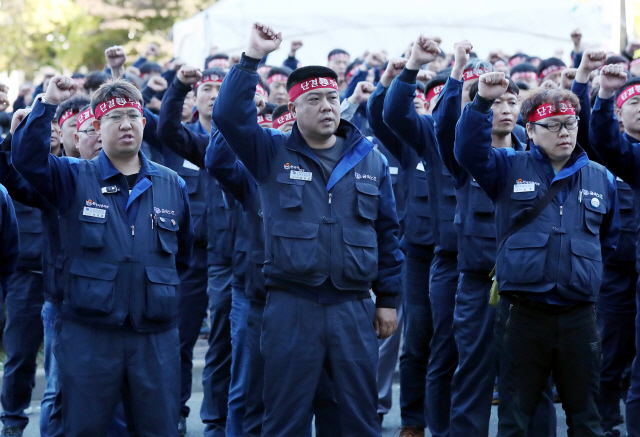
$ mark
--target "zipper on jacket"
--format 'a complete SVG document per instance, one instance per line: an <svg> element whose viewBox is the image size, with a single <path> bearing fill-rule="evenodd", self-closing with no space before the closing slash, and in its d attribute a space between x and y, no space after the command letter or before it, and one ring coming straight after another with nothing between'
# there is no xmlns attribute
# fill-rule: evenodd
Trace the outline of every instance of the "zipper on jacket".
<svg viewBox="0 0 640 437"><path fill-rule="evenodd" d="M328 193L328 202L330 206L332 202L332 193L330 193L332 192Z"/></svg>

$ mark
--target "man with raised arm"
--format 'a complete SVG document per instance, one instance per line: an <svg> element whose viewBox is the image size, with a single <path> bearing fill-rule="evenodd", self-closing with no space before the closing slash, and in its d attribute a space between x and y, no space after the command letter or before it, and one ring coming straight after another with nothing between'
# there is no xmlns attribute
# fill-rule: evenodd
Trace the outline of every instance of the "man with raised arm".
<svg viewBox="0 0 640 437"><path fill-rule="evenodd" d="M255 23L252 27L249 47L226 77L215 105L212 118L223 136L259 185L265 223L265 273L268 299L264 315L261 342L265 363L265 418L262 435L278 437L303 435L310 421L308 414L323 366L330 368L345 436L380 436L377 408L376 370L378 359L378 338L386 338L395 332L397 325L396 308L399 296L402 258L397 239L398 224L388 165L370 141L349 123L339 119L340 105L336 73L325 67L315 66L299 68L286 81L290 99L289 108L296 121L290 134L259 127L254 101L258 64L263 57L278 48L283 37L264 24ZM375 307L369 296L370 287L377 295Z"/></svg>

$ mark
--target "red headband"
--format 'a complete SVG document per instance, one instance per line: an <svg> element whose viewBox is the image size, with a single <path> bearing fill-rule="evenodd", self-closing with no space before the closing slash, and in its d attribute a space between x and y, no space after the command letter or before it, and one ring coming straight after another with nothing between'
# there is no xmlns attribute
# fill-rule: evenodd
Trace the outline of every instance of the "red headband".
<svg viewBox="0 0 640 437"><path fill-rule="evenodd" d="M261 125L267 123L271 123L272 121L272 114L267 114L263 115L258 115L257 117L257 121L259 125Z"/></svg>
<svg viewBox="0 0 640 437"><path fill-rule="evenodd" d="M359 69L361 64L359 64L355 66L346 74L346 79L348 80L357 73Z"/></svg>
<svg viewBox="0 0 640 437"><path fill-rule="evenodd" d="M208 64L208 68L218 67L222 67L224 68L228 67L229 61L228 59L222 58L218 58L211 60Z"/></svg>
<svg viewBox="0 0 640 437"><path fill-rule="evenodd" d="M91 118L94 118L93 111L92 113L91 107L89 107L78 115L77 122L77 131L79 131L82 124Z"/></svg>
<svg viewBox="0 0 640 437"><path fill-rule="evenodd" d="M537 80L538 80L538 74L532 71L519 71L521 72L516 72L511 75L511 79L515 82L519 79L526 78L531 78Z"/></svg>
<svg viewBox="0 0 640 437"><path fill-rule="evenodd" d="M439 85L432 88L428 91L426 98L429 103L433 98L434 97L439 95L442 91L444 87L444 83L443 85Z"/></svg>
<svg viewBox="0 0 640 437"><path fill-rule="evenodd" d="M555 65L551 65L543 70L540 74L540 79L543 79L550 74L557 71L561 71L565 69L567 67Z"/></svg>
<svg viewBox="0 0 640 437"><path fill-rule="evenodd" d="M256 93L261 95L266 98L268 97L268 96L266 92L263 87L259 84L256 87Z"/></svg>
<svg viewBox="0 0 640 437"><path fill-rule="evenodd" d="M318 89L328 88L333 89L338 92L339 90L337 83L334 79L325 77L320 77L318 78L308 79L304 81L293 86L289 91L290 102L293 102L300 96L305 93Z"/></svg>
<svg viewBox="0 0 640 437"><path fill-rule="evenodd" d="M95 117L98 121L105 115L115 109L130 108L137 109L142 115L142 106L140 102L118 97L113 98L96 106Z"/></svg>
<svg viewBox="0 0 640 437"><path fill-rule="evenodd" d="M273 121L273 123L272 128L277 129L288 122L293 121L295 120L290 112L286 112Z"/></svg>
<svg viewBox="0 0 640 437"><path fill-rule="evenodd" d="M529 114L528 119L529 122L533 122L541 120L547 118L555 116L566 115L576 115L574 107L570 103L565 101L566 102L560 102L560 106L559 110L556 110L555 106L551 103L542 104Z"/></svg>
<svg viewBox="0 0 640 437"><path fill-rule="evenodd" d="M74 115L78 113L78 109L72 109L65 111L60 117L58 123L58 124L61 128L65 121L72 117Z"/></svg>
<svg viewBox="0 0 640 437"><path fill-rule="evenodd" d="M349 61L350 59L350 55L346 53L337 53L328 57L328 61L330 62L333 60L344 60Z"/></svg>
<svg viewBox="0 0 640 437"><path fill-rule="evenodd" d="M425 102L429 102L428 101L426 97L423 92L418 89L415 92L415 97L419 98L420 99Z"/></svg>
<svg viewBox="0 0 640 437"><path fill-rule="evenodd" d="M281 74L275 74L269 77L268 76L267 83L270 85L275 81L285 82L286 83L288 79L288 76Z"/></svg>
<svg viewBox="0 0 640 437"><path fill-rule="evenodd" d="M522 56L517 56L509 60L509 65L512 66L513 66L526 61L526 58Z"/></svg>
<svg viewBox="0 0 640 437"><path fill-rule="evenodd" d="M477 68L475 69L470 69L464 70L463 75L463 80L470 80L477 79L482 75L486 73L490 73L491 71L487 69L481 68Z"/></svg>
<svg viewBox="0 0 640 437"><path fill-rule="evenodd" d="M637 95L640 95L640 85L632 85L625 89L618 97L616 101L618 108L621 108L624 103L631 98Z"/></svg>
<svg viewBox="0 0 640 437"><path fill-rule="evenodd" d="M632 67L636 65L640 64L640 58L637 58L635 59L630 62L629 67Z"/></svg>
<svg viewBox="0 0 640 437"><path fill-rule="evenodd" d="M222 83L223 79L224 78L217 74L209 74L211 75L203 76L194 86L194 90L199 86L203 84L204 83L211 82L218 83Z"/></svg>
<svg viewBox="0 0 640 437"><path fill-rule="evenodd" d="M493 64L494 66L494 68L498 66L502 66L506 67L509 65L503 60L498 60Z"/></svg>

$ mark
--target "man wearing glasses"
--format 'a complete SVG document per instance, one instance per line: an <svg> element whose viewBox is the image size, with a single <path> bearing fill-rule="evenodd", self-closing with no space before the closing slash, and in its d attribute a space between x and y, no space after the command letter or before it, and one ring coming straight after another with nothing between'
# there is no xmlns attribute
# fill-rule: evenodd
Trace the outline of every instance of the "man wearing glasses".
<svg viewBox="0 0 640 437"><path fill-rule="evenodd" d="M480 77L477 96L465 108L457 126L454 152L457 160L475 179L495 205L498 247L496 269L497 283L501 298L498 304L495 329L500 367L499 388L500 396L498 437L524 435L551 374L554 378L567 418L569 436L603 436L597 407L601 352L595 309L595 300L601 284L603 266L615 250L620 231L615 178L602 166L589 160L577 143L580 103L574 93L559 89L538 90L522 103L521 114L526 121L530 150L518 153L511 148L491 148L492 109L493 101L505 93L509 84L503 73L488 73Z"/></svg>
<svg viewBox="0 0 640 437"><path fill-rule="evenodd" d="M12 156L16 169L59 211L63 261L61 279L65 284L64 299L56 325L56 356L60 365L59 372L64 434L78 436L106 436L122 392L128 395L135 428L142 435L168 435L177 433L180 380L179 338L176 324L179 274L188 268L193 238L187 190L184 181L174 172L149 161L140 151L145 120L142 114L142 97L137 89L121 79L102 85L92 97L93 127L101 135L102 149L95 160L81 160L50 155L45 139L57 105L75 94L77 86L70 77L57 76L52 79L44 98L38 100L29 116L15 132Z"/></svg>

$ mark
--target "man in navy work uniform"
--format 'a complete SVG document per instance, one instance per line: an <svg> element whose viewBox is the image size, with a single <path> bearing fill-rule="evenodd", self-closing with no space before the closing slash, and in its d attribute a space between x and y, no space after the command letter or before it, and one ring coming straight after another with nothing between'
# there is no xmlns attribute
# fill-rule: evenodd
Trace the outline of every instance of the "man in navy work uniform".
<svg viewBox="0 0 640 437"><path fill-rule="evenodd" d="M501 297L496 318L496 332L500 371L499 437L525 435L549 377L553 375L567 418L569 436L603 436L597 407L601 350L594 303L602 280L602 268L615 250L620 231L615 178L604 167L588 160L586 154L576 143L580 102L573 93L560 89L542 89L532 94L521 106L522 117L526 120L531 151L517 152L511 148L491 148L492 106L507 90L509 83L502 72L481 75L477 94L472 103L466 106L456 127L455 157L478 183L495 205L497 239L498 243L496 273ZM549 195L552 190L550 201L537 216L525 220L539 202ZM497 329L504 322L504 330Z"/></svg>
<svg viewBox="0 0 640 437"><path fill-rule="evenodd" d="M424 430L427 426L426 415L427 404L425 402L426 382L431 338L433 331L428 275L433 257L435 222L432 218L437 217L437 206L435 188L428 183L427 166L415 150L396 136L383 121L383 109L387 91L392 81L402 70L408 60L394 59L389 62L381 79L368 102L367 117L375 135L398 160L401 168L405 174L406 194L405 230L400 243L405 252L403 307L404 317L404 343L400 360L400 407L402 424L400 436L424 435ZM405 106L417 116L424 116L427 110L416 89L416 97L406 101Z"/></svg>
<svg viewBox="0 0 640 437"><path fill-rule="evenodd" d="M8 278L15 272L18 260L19 240L19 233L18 226L12 200L4 186L0 185L0 246L2 249L0 253L0 291L2 291L2 303L6 294Z"/></svg>
<svg viewBox="0 0 640 437"><path fill-rule="evenodd" d="M59 373L64 433L70 436L106 436L117 403L124 391L128 394L135 428L140 435L177 436L179 389L179 343L176 323L178 298L179 274L188 268L193 238L186 184L174 172L152 163L139 151L145 123L142 113L142 96L136 88L122 80L117 80L100 87L92 97L93 126L101 135L103 149L98 157L90 161L56 157L48 153L44 139L57 104L73 95L78 87L70 78L59 76L52 79L44 97L36 102L28 118L15 132L12 156L16 169L59 211L62 240L64 299L58 320L56 358L60 364Z"/></svg>
<svg viewBox="0 0 640 437"><path fill-rule="evenodd" d="M340 108L336 73L325 67L305 67L292 72L287 84L290 99L289 108L296 121L290 134L258 127L254 100L259 60L279 47L283 37L266 26L256 22L252 27L250 43L239 64L233 67L226 77L215 105L212 118L223 136L259 185L265 224L265 273L268 296L262 327L261 346L265 361L265 414L263 436L302 436L310 422L309 411L323 366L330 368L345 436L380 436L377 408L376 370L378 359L378 338L389 337L397 327L396 303L399 295L402 258L397 239L398 225L388 166L380 154L350 123L339 120ZM376 309L369 295L370 287L377 294Z"/></svg>
<svg viewBox="0 0 640 437"><path fill-rule="evenodd" d="M600 72L601 84L591 117L589 136L593 150L612 171L632 188L634 193L637 230L640 236L640 211L638 207L640 200L640 176L638 170L640 166L640 123L637 118L640 105L640 80L636 78L626 81L627 75L620 65L605 65ZM636 352L632 367L631 384L626 401L626 426L629 437L640 437L640 316L636 314L635 327L635 340ZM636 287L636 302L640 308L640 281ZM624 124L624 133L620 132L618 119ZM640 264L636 261L636 269L640 272ZM636 242L636 250L640 249ZM640 259L636 251L636 259Z"/></svg>

